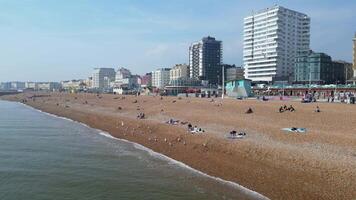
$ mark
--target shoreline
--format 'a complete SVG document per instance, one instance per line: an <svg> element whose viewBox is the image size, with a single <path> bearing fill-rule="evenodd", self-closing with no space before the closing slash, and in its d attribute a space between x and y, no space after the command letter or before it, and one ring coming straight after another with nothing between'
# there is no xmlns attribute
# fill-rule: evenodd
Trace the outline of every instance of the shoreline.
<svg viewBox="0 0 356 200"><path fill-rule="evenodd" d="M155 151L138 143L124 139L115 137L109 133L105 131L92 127L90 125L68 118L43 111L30 106L26 104L20 102L16 102L25 107L49 116L51 117L69 121L73 123L77 123L79 125L98 131L97 135L98 134L108 138L120 141L131 144L137 149L143 151L147 152L149 155L169 162L184 169L189 170L200 175L229 186L239 190L239 192L257 199L267 200L270 199L257 192L249 189L235 182L230 181L222 179L218 177L212 176L190 166L182 162L176 160L165 155Z"/></svg>
<svg viewBox="0 0 356 200"><path fill-rule="evenodd" d="M215 181L219 182L225 185L226 184L230 187L236 188L237 189L242 193L257 199L266 200L270 199L257 192L249 189L237 183L223 179L218 177L212 176L192 167L184 163L169 157L165 155L155 151L138 143L124 139L115 137L113 136L109 133L105 131L91 127L90 125L64 117L60 116L37 109L26 104L20 102L16 102L28 108L52 117L60 119L69 121L88 128L98 131L98 134L111 139L117 140L131 144L137 149L143 151L147 152L150 155L157 158L167 161L185 169L214 180Z"/></svg>
<svg viewBox="0 0 356 200"><path fill-rule="evenodd" d="M27 100L27 106L81 123L93 128L109 133L112 137L121 139L141 145L146 148L182 163L205 174L235 183L256 193L272 199L352 199L355 195L356 184L351 180L355 175L356 163L354 158L356 150L354 130L346 125L354 123L352 117L356 110L354 106L323 104L322 108L323 112L315 118L316 114L308 114L308 110L312 109L311 105L303 105L292 102L286 102L295 106L298 112L281 114L275 111L278 102L237 101L229 100L211 102L207 99L165 97L161 100L159 97L107 95L98 96L91 94L35 93L46 95L36 97L36 101L27 98L34 94L30 93L4 97L3 99L20 102L23 98ZM164 124L170 118L185 120L205 129L207 133L190 135L182 126L175 126ZM227 140L223 134L235 127L240 127L247 132L247 137L241 140ZM308 128L308 133L302 136L286 134L279 127L291 127L291 125ZM252 105L257 114L248 115L244 114L245 109ZM147 119L141 120L136 119L137 112L145 112ZM344 119L342 123L334 120L336 115ZM210 114L220 113L219 117ZM151 141L156 137L158 142ZM225 105L219 107L220 102ZM120 122L125 124L122 128ZM118 110L118 106L123 108Z"/></svg>

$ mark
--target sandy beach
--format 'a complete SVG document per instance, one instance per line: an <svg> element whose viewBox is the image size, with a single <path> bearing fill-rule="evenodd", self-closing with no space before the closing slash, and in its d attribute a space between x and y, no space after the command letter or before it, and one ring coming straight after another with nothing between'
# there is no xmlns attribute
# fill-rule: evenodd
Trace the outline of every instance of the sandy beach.
<svg viewBox="0 0 356 200"><path fill-rule="evenodd" d="M2 99L21 102L43 111L72 119L108 132L114 137L126 139L143 145L210 175L219 177L239 184L272 199L356 199L356 105L323 103L303 104L298 102L284 101L263 102L255 100L209 99L168 97L104 95L88 94L48 93L25 93L11 96L1 96ZM186 124L171 125L164 123L171 118L183 122L188 122L204 129L204 133L192 134L187 131ZM243 131L248 134L242 139L226 139L230 130ZM302 127L307 129L306 133L289 133L280 129L288 127ZM278 113L279 106L284 105L293 105L297 112ZM137 113L145 113L145 119L137 119ZM253 114L244 114L250 106L253 110ZM317 105L322 109L320 113L313 112Z"/></svg>

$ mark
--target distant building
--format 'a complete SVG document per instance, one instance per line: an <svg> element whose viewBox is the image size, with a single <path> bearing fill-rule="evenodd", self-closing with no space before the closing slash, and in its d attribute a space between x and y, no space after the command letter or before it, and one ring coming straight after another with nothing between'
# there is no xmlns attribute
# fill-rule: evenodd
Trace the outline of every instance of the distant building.
<svg viewBox="0 0 356 200"><path fill-rule="evenodd" d="M229 81L239 79L244 79L244 69L241 67L237 67L234 65L230 65L224 64L223 67L224 65L225 77L225 81Z"/></svg>
<svg viewBox="0 0 356 200"><path fill-rule="evenodd" d="M92 88L101 89L105 89L110 87L111 81L112 83L115 79L116 72L115 71L113 68L95 68L92 75L93 80L92 81Z"/></svg>
<svg viewBox="0 0 356 200"><path fill-rule="evenodd" d="M171 68L170 73L170 80L175 80L183 78L188 78L189 76L189 66L185 64L179 64L175 65L175 66Z"/></svg>
<svg viewBox="0 0 356 200"><path fill-rule="evenodd" d="M311 51L308 55L300 56L296 58L295 71L295 83L308 84L308 83L327 84L336 84L336 83L340 84L345 82L345 73L344 64L337 62L333 62L330 56L324 53L316 53Z"/></svg>
<svg viewBox="0 0 356 200"><path fill-rule="evenodd" d="M34 90L38 90L38 83L34 82L26 82L25 85L26 90L27 89Z"/></svg>
<svg viewBox="0 0 356 200"><path fill-rule="evenodd" d="M131 77L131 73L129 69L123 68L122 67L118 69L116 73L115 82L119 82L123 79L129 78Z"/></svg>
<svg viewBox="0 0 356 200"><path fill-rule="evenodd" d="M208 81L209 83L214 85L218 84L218 77L222 70L221 66L222 62L222 42L215 40L215 38L207 36L202 39L202 40L191 44L189 50L189 54L190 78Z"/></svg>
<svg viewBox="0 0 356 200"><path fill-rule="evenodd" d="M36 90L47 91L57 91L61 88L61 84L56 82L40 82L42 83L37 83L37 87L38 89Z"/></svg>
<svg viewBox="0 0 356 200"><path fill-rule="evenodd" d="M75 92L76 91L83 90L88 87L87 86L85 83L85 80L69 80L67 81L61 81L61 88L67 91Z"/></svg>
<svg viewBox="0 0 356 200"><path fill-rule="evenodd" d="M352 63L347 62L342 60L337 60L333 62L339 63L345 66L344 67L345 80L348 80L352 78L353 76L353 67Z"/></svg>
<svg viewBox="0 0 356 200"><path fill-rule="evenodd" d="M260 11L244 18L244 28L243 59L245 71L245 77L255 82L271 82L273 77L282 77L287 78L293 75L295 62L295 58L301 54L305 54L309 51L310 39L310 18L305 14L298 12L279 6L275 6Z"/></svg>
<svg viewBox="0 0 356 200"><path fill-rule="evenodd" d="M15 81L13 82L11 82L11 90L21 90L25 89L25 82L21 82Z"/></svg>
<svg viewBox="0 0 356 200"><path fill-rule="evenodd" d="M6 90L4 91L9 90L11 90L11 82L5 82L1 83L1 88L0 89L2 90Z"/></svg>
<svg viewBox="0 0 356 200"><path fill-rule="evenodd" d="M154 71L152 71L152 86L158 88L158 89L162 89L169 84L170 78L170 68L162 68Z"/></svg>
<svg viewBox="0 0 356 200"><path fill-rule="evenodd" d="M141 77L141 87L143 88L147 87L151 87L152 85L152 73L147 73Z"/></svg>

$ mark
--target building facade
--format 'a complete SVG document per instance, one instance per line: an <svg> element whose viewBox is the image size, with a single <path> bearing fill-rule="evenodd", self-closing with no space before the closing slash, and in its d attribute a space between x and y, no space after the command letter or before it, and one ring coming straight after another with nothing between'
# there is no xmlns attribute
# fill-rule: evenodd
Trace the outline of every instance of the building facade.
<svg viewBox="0 0 356 200"><path fill-rule="evenodd" d="M235 65L222 65L224 66L225 76L225 81L237 80L237 79L239 80L244 79L244 68L240 67L236 67Z"/></svg>
<svg viewBox="0 0 356 200"><path fill-rule="evenodd" d="M185 64L178 64L174 66L170 71L170 80L174 80L182 78L188 78L189 76L189 66Z"/></svg>
<svg viewBox="0 0 356 200"><path fill-rule="evenodd" d="M312 83L321 84L340 84L345 82L345 67L343 63L339 62L333 62L331 57L324 53L316 53L312 51L307 55L300 56L296 58L295 71L294 75L295 79L295 83L306 84Z"/></svg>
<svg viewBox="0 0 356 200"><path fill-rule="evenodd" d="M110 83L114 81L115 79L116 73L114 69L112 68L95 68L92 75L92 88L101 89L109 88L110 87Z"/></svg>
<svg viewBox="0 0 356 200"><path fill-rule="evenodd" d="M152 71L152 86L157 88L160 89L164 89L164 87L168 85L170 80L170 68L161 68L154 71Z"/></svg>
<svg viewBox="0 0 356 200"><path fill-rule="evenodd" d="M275 6L258 12L244 18L244 38L243 59L245 71L245 77L256 82L271 82L273 77L289 77L293 75L294 70L295 58L299 55L308 53L310 44L310 19L307 15L279 6Z"/></svg>
<svg viewBox="0 0 356 200"><path fill-rule="evenodd" d="M219 72L221 75L222 53L222 42L215 40L215 38L209 36L202 39L202 40L191 44L189 48L189 64L190 68L189 70L190 74L190 78L209 81L209 84L217 84L218 80Z"/></svg>
<svg viewBox="0 0 356 200"><path fill-rule="evenodd" d="M152 72L148 73L147 73L141 77L141 87L143 88L147 87L151 87L152 85Z"/></svg>

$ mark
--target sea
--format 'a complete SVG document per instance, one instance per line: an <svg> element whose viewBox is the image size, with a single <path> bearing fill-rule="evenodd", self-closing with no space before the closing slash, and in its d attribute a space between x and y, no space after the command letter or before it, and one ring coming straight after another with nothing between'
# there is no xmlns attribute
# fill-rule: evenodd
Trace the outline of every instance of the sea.
<svg viewBox="0 0 356 200"><path fill-rule="evenodd" d="M112 138L109 134L89 127L83 124L44 113L16 102L0 101L0 200L107 200L130 199L245 199L260 199L259 195L236 184L208 176L183 164L145 148L140 145L126 141Z"/></svg>

